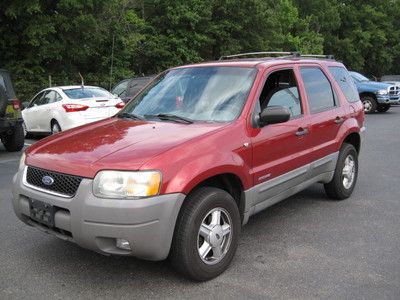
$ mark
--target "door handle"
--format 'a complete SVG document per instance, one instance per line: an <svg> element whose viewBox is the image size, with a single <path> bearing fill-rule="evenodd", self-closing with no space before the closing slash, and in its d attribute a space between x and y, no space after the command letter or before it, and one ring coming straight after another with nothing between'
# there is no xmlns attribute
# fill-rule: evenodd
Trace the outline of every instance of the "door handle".
<svg viewBox="0 0 400 300"><path fill-rule="evenodd" d="M336 124L342 124L343 123L345 119L341 117L337 116L334 121Z"/></svg>
<svg viewBox="0 0 400 300"><path fill-rule="evenodd" d="M303 136L309 133L308 129L306 128L304 128L300 127L295 134L297 136Z"/></svg>

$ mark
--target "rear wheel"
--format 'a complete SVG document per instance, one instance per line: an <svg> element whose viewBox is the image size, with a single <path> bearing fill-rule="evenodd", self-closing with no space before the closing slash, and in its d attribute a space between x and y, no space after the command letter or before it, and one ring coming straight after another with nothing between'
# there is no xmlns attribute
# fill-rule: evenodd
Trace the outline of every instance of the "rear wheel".
<svg viewBox="0 0 400 300"><path fill-rule="evenodd" d="M20 151L24 146L24 142L25 138L24 131L22 124L18 124L14 129L12 134L8 135L5 135L2 139L3 144L7 151L11 152Z"/></svg>
<svg viewBox="0 0 400 300"><path fill-rule="evenodd" d="M389 110L391 106L389 105L391 104L379 104L377 107L377 111L380 112L385 112Z"/></svg>
<svg viewBox="0 0 400 300"><path fill-rule="evenodd" d="M51 124L51 134L53 134L58 133L62 131L60 126L58 122L55 120L53 120Z"/></svg>
<svg viewBox="0 0 400 300"><path fill-rule="evenodd" d="M358 173L358 154L356 150L353 145L345 143L342 147L340 151L334 175L332 181L324 185L325 191L329 198L338 200L342 200L348 198L352 193L354 189L357 179Z"/></svg>
<svg viewBox="0 0 400 300"><path fill-rule="evenodd" d="M369 96L365 96L361 98L361 102L362 101L364 107L364 111L366 114L370 114L375 112L377 108L377 103L375 99L373 97Z"/></svg>
<svg viewBox="0 0 400 300"><path fill-rule="evenodd" d="M177 223L170 255L170 259L176 270L192 279L202 281L211 279L217 276L226 270L232 260L236 250L241 226L240 216L237 204L230 194L223 190L211 187L204 187L194 192L186 199L180 213Z"/></svg>

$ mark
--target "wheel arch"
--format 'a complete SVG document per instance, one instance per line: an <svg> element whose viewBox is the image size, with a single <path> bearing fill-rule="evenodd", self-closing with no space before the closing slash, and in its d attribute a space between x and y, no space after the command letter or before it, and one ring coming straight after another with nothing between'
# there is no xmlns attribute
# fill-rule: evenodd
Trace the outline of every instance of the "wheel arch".
<svg viewBox="0 0 400 300"><path fill-rule="evenodd" d="M342 144L345 143L347 143L353 145L357 152L358 153L360 153L361 145L361 137L359 133L357 132L351 132L343 139Z"/></svg>
<svg viewBox="0 0 400 300"><path fill-rule="evenodd" d="M243 183L241 179L238 175L234 173L229 172L225 173L215 174L199 182L189 190L188 195L189 195L195 191L203 187L212 187L219 188L225 191L231 195L235 201L238 206L241 218L243 220L244 211L245 205L245 198L244 187Z"/></svg>
<svg viewBox="0 0 400 300"><path fill-rule="evenodd" d="M377 100L376 95L372 92L363 92L359 93L359 94L361 101L363 97L372 97L376 102Z"/></svg>

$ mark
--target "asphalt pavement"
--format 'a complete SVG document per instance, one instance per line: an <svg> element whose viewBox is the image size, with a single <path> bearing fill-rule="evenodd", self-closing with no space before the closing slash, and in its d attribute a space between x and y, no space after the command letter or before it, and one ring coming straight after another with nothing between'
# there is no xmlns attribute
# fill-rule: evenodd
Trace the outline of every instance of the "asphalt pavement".
<svg viewBox="0 0 400 300"><path fill-rule="evenodd" d="M314 299L400 299L400 107L394 107L386 113L367 116L365 137L360 158L360 172L358 182L351 199L338 202L329 200L325 195L321 186L316 185L254 216L243 229L236 256L231 266L224 274L209 282L198 283L187 280L175 273L168 262L148 262L126 257L108 257L92 252L38 231L20 222L13 213L11 202L11 179L17 169L20 153L7 153L0 145L0 299L112 299L168 298L173 299ZM35 140L26 140L28 145Z"/></svg>

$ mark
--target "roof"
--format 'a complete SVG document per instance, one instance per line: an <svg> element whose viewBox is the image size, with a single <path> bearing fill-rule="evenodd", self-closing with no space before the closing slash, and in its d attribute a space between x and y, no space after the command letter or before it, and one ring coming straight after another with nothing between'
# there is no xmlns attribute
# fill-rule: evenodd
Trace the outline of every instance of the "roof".
<svg viewBox="0 0 400 300"><path fill-rule="evenodd" d="M215 66L238 67L253 67L262 66L264 67L272 65L281 64L299 64L312 63L336 65L340 65L341 63L335 60L331 59L312 58L306 57L299 57L287 58L289 57L282 58L276 57L278 58L251 58L241 59L223 60L204 62L182 66L177 67L173 69L176 69L188 67L208 67Z"/></svg>

